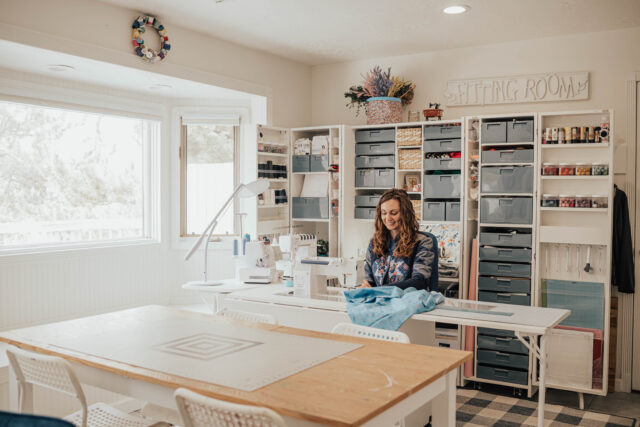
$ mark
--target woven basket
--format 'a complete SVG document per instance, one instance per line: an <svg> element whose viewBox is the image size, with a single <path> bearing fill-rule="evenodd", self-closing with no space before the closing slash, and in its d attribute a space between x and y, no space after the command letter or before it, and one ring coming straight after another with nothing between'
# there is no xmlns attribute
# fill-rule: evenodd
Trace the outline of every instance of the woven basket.
<svg viewBox="0 0 640 427"><path fill-rule="evenodd" d="M397 130L396 137L396 144L399 146L418 146L422 145L422 137L421 128L417 127L418 128L401 128Z"/></svg>
<svg viewBox="0 0 640 427"><path fill-rule="evenodd" d="M421 200L417 200L413 199L411 201L413 206L416 217L417 220L421 220Z"/></svg>
<svg viewBox="0 0 640 427"><path fill-rule="evenodd" d="M422 153L421 149L402 149L398 151L399 169L421 169L422 157Z"/></svg>
<svg viewBox="0 0 640 427"><path fill-rule="evenodd" d="M372 97L367 100L366 113L368 125L396 123L401 122L402 118L402 104L400 98L386 97Z"/></svg>

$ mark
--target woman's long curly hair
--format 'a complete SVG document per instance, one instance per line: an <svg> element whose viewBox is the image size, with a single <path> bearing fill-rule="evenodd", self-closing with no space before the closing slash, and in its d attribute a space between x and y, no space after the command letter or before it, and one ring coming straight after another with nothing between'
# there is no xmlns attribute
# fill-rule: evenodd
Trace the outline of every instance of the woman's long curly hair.
<svg viewBox="0 0 640 427"><path fill-rule="evenodd" d="M399 189L390 189L383 194L376 207L375 230L373 238L373 252L378 256L384 256L389 248L389 231L384 224L381 215L381 205L387 201L394 199L399 202L400 210L400 227L399 239L393 255L397 258L403 258L411 256L413 250L416 243L419 226L412 203L406 191Z"/></svg>

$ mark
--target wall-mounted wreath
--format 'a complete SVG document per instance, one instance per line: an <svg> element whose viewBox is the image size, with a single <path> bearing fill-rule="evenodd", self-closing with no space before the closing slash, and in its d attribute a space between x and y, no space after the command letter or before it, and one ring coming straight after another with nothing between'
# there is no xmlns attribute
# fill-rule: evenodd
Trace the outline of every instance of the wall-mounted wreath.
<svg viewBox="0 0 640 427"><path fill-rule="evenodd" d="M135 49L135 53L145 61L147 62L154 63L165 58L171 47L167 40L169 40L164 27L154 16L148 15L141 15L132 23L132 43ZM153 27L157 32L161 40L160 50L158 51L146 46L142 35L146 32L145 26Z"/></svg>

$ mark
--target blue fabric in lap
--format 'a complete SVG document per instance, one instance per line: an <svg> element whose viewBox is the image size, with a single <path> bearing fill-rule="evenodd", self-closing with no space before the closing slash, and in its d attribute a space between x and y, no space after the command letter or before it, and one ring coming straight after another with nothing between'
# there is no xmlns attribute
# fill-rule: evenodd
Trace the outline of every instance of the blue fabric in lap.
<svg viewBox="0 0 640 427"><path fill-rule="evenodd" d="M434 291L418 290L411 288L404 290L394 286L380 286L382 287L362 288L344 291L347 303L347 311L352 323L389 330L398 330L407 319L413 315L435 309L436 305L444 302L444 297L439 293Z"/></svg>

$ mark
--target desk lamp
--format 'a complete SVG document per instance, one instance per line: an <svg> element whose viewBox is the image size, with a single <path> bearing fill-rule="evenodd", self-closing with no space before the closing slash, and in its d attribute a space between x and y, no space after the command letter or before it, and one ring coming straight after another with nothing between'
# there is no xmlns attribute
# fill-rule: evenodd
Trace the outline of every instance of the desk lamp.
<svg viewBox="0 0 640 427"><path fill-rule="evenodd" d="M206 235L207 237L204 252L204 280L200 281L192 281L187 283L188 285L205 286L214 286L223 284L218 281L208 281L207 274L207 264L208 246L212 233L218 222L219 217L224 213L236 196L243 198L253 197L266 191L269 186L269 182L265 180L257 180L246 184L240 184L226 201L222 207L207 226L193 246L185 256L185 260L188 260L199 247Z"/></svg>

